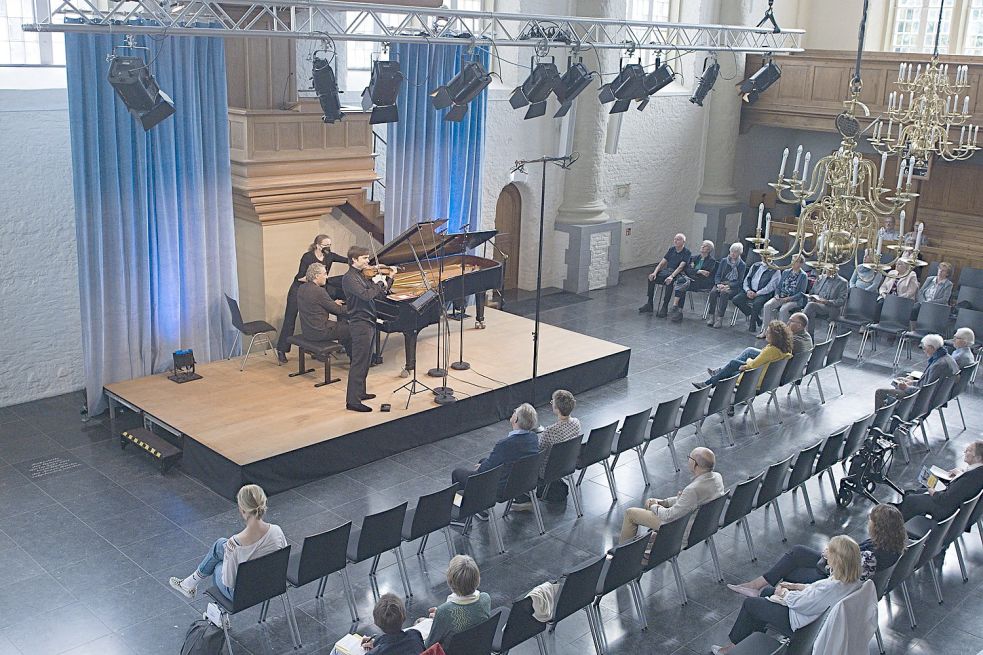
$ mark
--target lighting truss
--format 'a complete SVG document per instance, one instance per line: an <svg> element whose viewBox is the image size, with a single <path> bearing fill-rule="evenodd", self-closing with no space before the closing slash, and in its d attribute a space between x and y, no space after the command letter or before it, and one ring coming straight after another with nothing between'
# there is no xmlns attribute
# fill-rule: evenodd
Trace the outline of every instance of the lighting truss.
<svg viewBox="0 0 983 655"><path fill-rule="evenodd" d="M792 29L779 32L759 27L650 22L595 18L468 11L320 0L273 1L269 0L133 0L109 3L108 8L100 8L98 0L64 0L52 4L50 12L22 28L29 32L119 32L123 24L127 33L237 37L265 37L391 43L460 44L464 41L523 47L566 47L622 50L629 46L637 50L734 51L748 53L800 53L803 30Z"/></svg>

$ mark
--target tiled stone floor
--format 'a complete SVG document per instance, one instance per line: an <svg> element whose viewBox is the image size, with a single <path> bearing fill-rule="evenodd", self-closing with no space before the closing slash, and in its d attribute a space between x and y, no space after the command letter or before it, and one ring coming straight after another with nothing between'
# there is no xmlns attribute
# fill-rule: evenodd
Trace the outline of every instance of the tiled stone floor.
<svg viewBox="0 0 983 655"><path fill-rule="evenodd" d="M204 606L202 599L188 604L165 585L169 575L187 575L212 541L239 529L235 506L176 470L162 478L149 460L131 451L121 452L104 416L80 423L77 394L0 409L0 556L7 572L0 594L0 655L177 653L187 627ZM707 366L721 362L753 341L740 323L733 329L711 330L689 315L681 325L638 314L646 270L625 272L620 287L592 293L592 300L543 312L543 319L554 324L632 346L630 376L580 396L576 413L588 428L686 392ZM479 523L469 540L456 535L457 547L474 555L482 568L482 587L499 607L613 544L625 508L648 496L668 496L686 483L685 474L674 473L663 442L647 452L653 487L645 493L636 459L625 457L615 471L622 501L613 507L601 469L591 470L584 486L586 517L577 521L571 505L545 509L546 536L537 535L531 514L512 515L503 521L507 553L493 554L487 527ZM293 544L308 535L443 487L453 467L482 457L508 428L500 422L272 497L269 519L280 524ZM678 654L704 653L726 637L741 599L713 581L709 554L700 546L680 557L691 602L681 607L669 569L647 573L642 582L650 629L642 632L625 591L609 595L601 605L612 653ZM839 397L832 372L823 375L827 404L821 405L814 385L806 391L807 414L795 414L782 393L785 424L780 426L774 411L758 410L763 433L756 438L737 423L737 446L728 448L721 426L713 425L704 432L729 486L871 410L873 387L888 379L891 350L886 344L860 368L853 363L858 338L848 348L849 361L840 367L845 394ZM976 533L967 537L970 583L962 584L954 556L947 559L943 585L945 604L936 604L928 575L917 574L911 588L919 625L910 630L900 600L880 605L882 630L889 653L963 655L983 651L983 548ZM863 536L867 503L837 510L826 481L809 483L818 524L811 527L800 500L787 495L781 501L790 543L818 544L836 532ZM313 600L314 586L291 592L307 653L325 653L350 624L339 581L332 578L324 601ZM732 527L716 537L727 582L750 578L784 551L771 513L756 512L751 519L760 562L751 564L743 539ZM917 453L911 466L895 469L895 478L910 485L922 460L953 464L967 441L978 437L983 404L974 388L962 402L970 429L962 432L955 407L947 411L953 441L943 442L937 418L930 422L932 454ZM443 579L448 556L442 538L435 534L422 558L415 557L416 543L404 547L415 595L409 604L410 615L418 617L448 594ZM283 609L273 604L267 628L256 625L257 612L246 612L233 620L237 653L291 653ZM549 639L552 654L592 653L586 622L581 614L564 621ZM371 616L372 598L365 563L351 570L362 618ZM401 593L393 561L384 558L379 587ZM32 463L55 456L67 461L65 470L39 471ZM698 443L690 430L677 441L681 453ZM534 642L512 651L518 655L536 652Z"/></svg>

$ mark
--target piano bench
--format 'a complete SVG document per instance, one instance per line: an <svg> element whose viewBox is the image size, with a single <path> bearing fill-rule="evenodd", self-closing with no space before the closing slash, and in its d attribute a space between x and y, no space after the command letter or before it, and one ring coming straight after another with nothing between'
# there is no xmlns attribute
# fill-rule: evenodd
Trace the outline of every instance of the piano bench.
<svg viewBox="0 0 983 655"><path fill-rule="evenodd" d="M288 342L297 347L299 351L298 364L298 371L288 375L294 377L314 372L315 368L306 368L306 355L309 354L324 362L324 377L323 382L318 382L314 386L319 387L340 381L340 378L331 378L331 354L344 351L344 346L337 342L312 341L300 336L293 336L288 338Z"/></svg>

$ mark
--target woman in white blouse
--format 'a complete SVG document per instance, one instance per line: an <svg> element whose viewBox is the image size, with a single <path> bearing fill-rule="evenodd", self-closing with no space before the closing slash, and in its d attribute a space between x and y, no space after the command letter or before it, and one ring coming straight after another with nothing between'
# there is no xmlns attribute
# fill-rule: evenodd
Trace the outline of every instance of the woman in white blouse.
<svg viewBox="0 0 983 655"><path fill-rule="evenodd" d="M818 619L825 611L860 588L861 556L858 544L848 536L841 535L832 538L827 547L827 561L831 573L830 577L810 584L781 583L775 588L767 587L759 597L746 598L729 636L730 644L712 647L713 655L723 655L754 632L764 632L768 626L787 636Z"/></svg>
<svg viewBox="0 0 983 655"><path fill-rule="evenodd" d="M189 600L195 598L198 584L211 575L216 588L231 600L233 596L238 565L276 551L287 546L287 541L280 527L263 521L263 517L267 509L267 496L259 485L250 484L242 487L237 494L238 510L245 524L243 530L229 538L218 538L195 572L183 579L172 576L169 581L171 586Z"/></svg>

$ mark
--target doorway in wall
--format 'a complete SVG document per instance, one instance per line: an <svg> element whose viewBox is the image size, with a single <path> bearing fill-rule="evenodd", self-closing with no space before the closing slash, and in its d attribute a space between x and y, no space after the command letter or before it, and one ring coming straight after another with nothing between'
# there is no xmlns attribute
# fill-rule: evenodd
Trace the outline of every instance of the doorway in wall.
<svg viewBox="0 0 983 655"><path fill-rule="evenodd" d="M512 183L503 188L497 201L495 220L495 228L498 233L495 240L498 247L494 253L494 259L505 264L504 290L516 289L518 285L518 275L521 221L521 198L518 188Z"/></svg>

